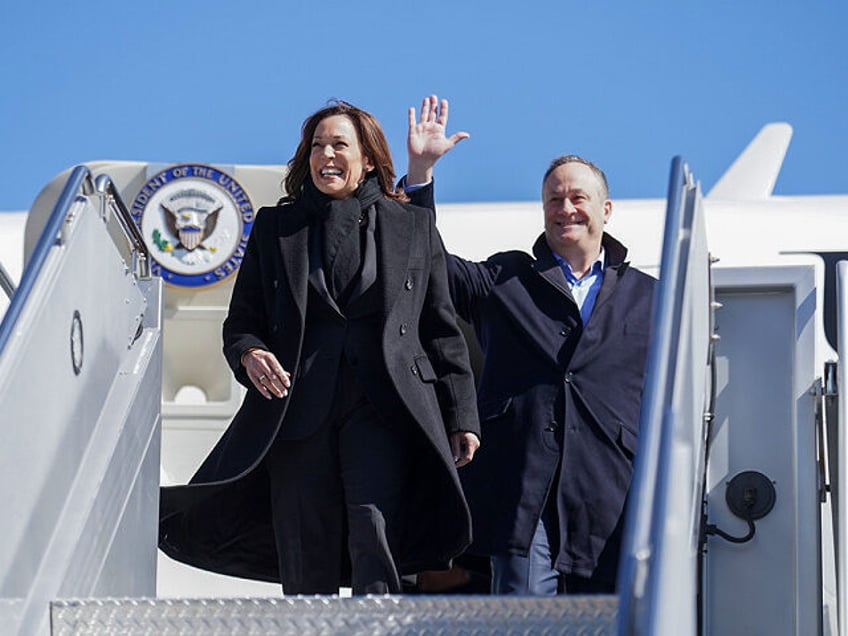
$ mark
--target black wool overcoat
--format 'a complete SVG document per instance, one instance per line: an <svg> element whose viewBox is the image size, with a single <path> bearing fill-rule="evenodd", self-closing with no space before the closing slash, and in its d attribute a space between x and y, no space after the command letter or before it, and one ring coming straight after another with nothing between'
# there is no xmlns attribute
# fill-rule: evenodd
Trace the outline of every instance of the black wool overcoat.
<svg viewBox="0 0 848 636"><path fill-rule="evenodd" d="M160 489L160 546L169 556L191 565L224 574L279 582L277 555L271 525L267 471L261 460L278 434L290 440L305 437L320 424L305 417L289 422L286 416L288 401L297 394L305 329L308 286L310 215L301 202L259 210L235 284L224 330L224 353L238 381L249 389L239 412L188 485ZM391 415L404 421L391 423L409 427L420 439L409 495L408 516L398 562L401 573L443 568L471 542L470 515L452 458L447 435L463 430L479 434L473 379L466 347L449 294L444 253L430 210L383 199L376 203L377 284L379 291L380 346L364 352L357 369L374 402L402 405ZM241 354L252 346L272 351L294 380L288 398L267 400L254 388L240 363Z"/></svg>
<svg viewBox="0 0 848 636"><path fill-rule="evenodd" d="M485 443L461 477L472 513L475 536L471 551L488 555L512 553L526 556L538 521L548 497L556 497L560 534L555 566L560 572L610 581L615 581L625 507L638 441L642 393L651 328L655 279L626 263L626 248L611 236L604 233L605 275L591 317L585 327L560 267L542 234L534 245L533 255L518 251L495 254L483 262L473 262L448 254L448 270L451 292L458 314L473 326L484 358L478 382L478 406ZM410 194L414 202L433 207L432 185Z"/></svg>

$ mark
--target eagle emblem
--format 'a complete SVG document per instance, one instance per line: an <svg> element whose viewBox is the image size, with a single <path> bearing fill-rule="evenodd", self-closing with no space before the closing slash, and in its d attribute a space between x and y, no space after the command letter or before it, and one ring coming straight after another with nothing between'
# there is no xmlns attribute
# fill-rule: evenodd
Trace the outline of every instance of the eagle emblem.
<svg viewBox="0 0 848 636"><path fill-rule="evenodd" d="M198 189L188 189L180 191L159 204L163 210L166 227L173 235L178 236L180 244L187 250L192 251L201 246L203 241L214 231L217 221L218 214L224 206L212 196Z"/></svg>
<svg viewBox="0 0 848 636"><path fill-rule="evenodd" d="M180 164L168 167L151 175L133 200L131 212L152 253L154 274L160 274L167 284L185 287L204 287L222 281L236 272L241 262L253 222L254 212L248 194L231 175L216 167L200 164Z"/></svg>

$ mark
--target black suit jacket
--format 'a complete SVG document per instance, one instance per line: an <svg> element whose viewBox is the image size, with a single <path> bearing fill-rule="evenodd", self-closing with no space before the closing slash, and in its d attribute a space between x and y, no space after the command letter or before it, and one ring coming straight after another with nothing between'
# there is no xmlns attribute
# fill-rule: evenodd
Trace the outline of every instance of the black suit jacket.
<svg viewBox="0 0 848 636"><path fill-rule="evenodd" d="M562 572L615 581L625 503L631 482L656 280L628 265L624 246L606 233L602 239L606 255L604 282L585 328L561 270L542 234L534 245L533 255L517 251L496 254L483 262L471 262L454 255L447 256L450 291L459 315L472 324L482 350L483 364L478 383L478 404L485 444L461 476L472 512L475 540L471 550L485 554L526 553L548 495L556 497L560 529L560 548L555 565ZM432 185L411 194L415 202L432 208Z"/></svg>
<svg viewBox="0 0 848 636"><path fill-rule="evenodd" d="M260 464L276 435L299 440L314 431L322 419L315 417L287 418L287 406L300 389L309 271L309 213L300 203L260 210L235 284L224 329L224 353L237 379L249 389L243 404L224 435L187 486L162 489L160 512L160 547L174 558L213 571L266 580L278 580L267 500L267 478ZM398 559L402 572L442 567L470 543L470 517L449 448L448 434L459 431L479 432L473 381L466 344L457 326L447 284L445 257L430 211L382 199L376 205L377 281L377 329L370 346L363 346L358 366L364 379L385 378L383 382L369 382L368 392L379 408L381 404L401 405L406 424L419 432L424 442L410 493L410 530ZM254 389L239 360L250 346L271 350L294 380L288 398L267 400Z"/></svg>

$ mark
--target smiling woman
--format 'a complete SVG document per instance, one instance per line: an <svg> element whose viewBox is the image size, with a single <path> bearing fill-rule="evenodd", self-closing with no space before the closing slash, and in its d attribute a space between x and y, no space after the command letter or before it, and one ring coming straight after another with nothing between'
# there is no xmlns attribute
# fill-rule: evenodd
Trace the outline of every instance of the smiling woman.
<svg viewBox="0 0 848 636"><path fill-rule="evenodd" d="M469 356L448 292L444 252L430 211L409 205L403 190L396 191L390 151L379 123L369 113L339 101L307 118L285 182L287 194L276 207L260 209L251 233L224 325L224 353L237 379L249 389L239 412L189 485L162 489L159 545L175 559L221 573L281 582L285 594L334 594L348 581L354 594L402 592L401 576L445 567L470 544L470 514L458 480L457 468L470 462L479 444L479 428Z"/></svg>
<svg viewBox="0 0 848 636"><path fill-rule="evenodd" d="M374 168L370 158L362 152L353 122L350 118L344 115L335 115L323 119L316 128L311 146L310 165L310 173L314 184L323 193L335 199L345 199L351 197L364 179L367 172Z"/></svg>
<svg viewBox="0 0 848 636"><path fill-rule="evenodd" d="M343 101L337 101L315 113L304 121L301 139L294 156L288 163L288 171L285 181L287 195L280 200L280 204L295 201L301 197L309 180L320 192L336 199L349 198L368 174L376 178L384 197L402 202L409 201L403 191L394 189L395 175L390 148L379 123L371 114ZM358 175L355 179L349 174L344 181L354 185L353 189L339 187L329 191L322 188L324 180L321 174L323 167L328 169L327 177L339 178L340 174L331 174L346 168Z"/></svg>

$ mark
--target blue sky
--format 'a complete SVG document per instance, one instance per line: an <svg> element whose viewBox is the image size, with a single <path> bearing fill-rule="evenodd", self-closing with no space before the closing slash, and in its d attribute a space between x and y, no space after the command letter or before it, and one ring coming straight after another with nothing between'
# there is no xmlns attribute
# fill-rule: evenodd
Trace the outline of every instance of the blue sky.
<svg viewBox="0 0 848 636"><path fill-rule="evenodd" d="M425 3L272 0L143 2L0 0L0 210L27 209L42 187L59 172L80 162L103 159L228 164L285 163L294 152L303 118L335 96L370 110L382 121L393 150L399 175L405 168L406 109L431 92L451 99L450 131L465 130L473 135L440 164L438 197L442 202L537 199L541 175L551 157L574 152L597 162L608 172L613 198L664 197L671 157L682 154L707 191L764 123L787 120L796 130L775 192L779 194L848 193L845 153L848 143L848 3L839 0L668 2L485 2L436 0Z"/></svg>

